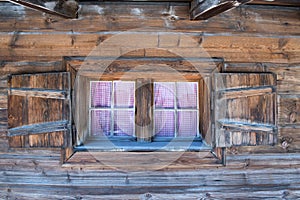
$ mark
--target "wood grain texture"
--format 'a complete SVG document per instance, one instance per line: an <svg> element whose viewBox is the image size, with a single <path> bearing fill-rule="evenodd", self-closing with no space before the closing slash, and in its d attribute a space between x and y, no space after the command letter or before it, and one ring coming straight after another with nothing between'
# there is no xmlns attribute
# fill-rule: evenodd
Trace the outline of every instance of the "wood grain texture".
<svg viewBox="0 0 300 200"><path fill-rule="evenodd" d="M183 55L189 55L193 52L199 53L202 49L203 56L219 57L223 57L225 60L233 62L263 62L294 63L299 62L298 49L300 41L298 37L286 39L285 45L283 49L273 44L279 44L282 40L276 36L272 37L264 36L259 37L255 36L238 36L229 34L224 36L216 34L216 35L204 34L201 38L201 49L198 47L182 47L178 46L172 47L160 47L158 43L158 35L154 40L152 35L146 36L145 41L151 40L142 47L136 46L137 49L144 47L153 48L167 48L171 51L178 52ZM24 57L33 61L33 57L37 61L47 58L49 60L57 60L64 56L87 56L95 52L98 47L98 55L117 55L121 56L127 44L120 41L109 49L107 46L105 50L101 50L97 43L97 38L92 44L88 46L78 43L76 47L68 45L60 45L57 41L61 36L63 41L70 40L73 36L54 32L55 33L39 33L44 37L36 37L36 34L30 35L24 35L19 38L19 42L31 41L37 44L34 48L26 45L26 44L14 47L12 52L11 47L4 44L2 45L0 40L2 55L3 59L9 60L24 59ZM140 33L132 32L132 39L144 36ZM95 33L91 33L91 35L96 34L97 37L101 37L106 35L106 32L99 32ZM90 37L90 35L79 34L77 37ZM38 45L45 41L53 41L45 45ZM140 42L134 42L131 44L140 44L142 39L135 39ZM6 37L10 40L14 37L8 34ZM164 34L164 32L160 30L159 34ZM30 51L25 51L29 48L33 49ZM151 55L149 51L145 55ZM118 32L114 34L117 35L122 32ZM106 42L110 41L110 39L103 41ZM189 38L189 33L185 36ZM198 32L194 35L197 36ZM180 32L184 34L185 32ZM69 37L68 39L64 37Z"/></svg>
<svg viewBox="0 0 300 200"><path fill-rule="evenodd" d="M296 95L280 95L279 98L278 123L285 126L288 125L298 125L300 122L300 106L299 97Z"/></svg>
<svg viewBox="0 0 300 200"><path fill-rule="evenodd" d="M266 72L266 64L264 63L259 63L261 62L255 63L232 63L228 62L230 63L224 63L224 65L221 71L224 72L230 73L231 72L247 73L248 72Z"/></svg>
<svg viewBox="0 0 300 200"><path fill-rule="evenodd" d="M152 110L154 105L153 94L154 90L153 88L153 84L151 79L137 79L136 82L135 98L136 104L136 112L135 121L136 129L135 127L136 132L137 140L141 142L151 142L153 135L153 110Z"/></svg>
<svg viewBox="0 0 300 200"><path fill-rule="evenodd" d="M64 67L61 60L57 61L50 62L38 62L34 61L30 62L31 61L10 62L5 61L1 62L0 66L1 68L0 74L23 74L34 73L53 72L57 72L64 71Z"/></svg>
<svg viewBox="0 0 300 200"><path fill-rule="evenodd" d="M89 120L87 116L89 116L90 88L90 78L77 74L74 85L74 98L72 112L75 113L81 113L79 114L74 115L74 121L76 128L76 145L82 145L89 135Z"/></svg>
<svg viewBox="0 0 300 200"><path fill-rule="evenodd" d="M296 29L299 24L298 17L298 8L277 7L278 13L274 14L274 7L254 6L245 5L231 11L218 16L205 22L194 22L189 20L189 7L188 3L135 3L121 2L117 4L111 4L99 2L95 6L93 3L83 4L81 9L80 18L76 20L66 20L51 16L44 16L40 13L25 8L23 12L26 16L34 16L30 19L21 14L18 6L5 3L1 4L2 10L7 12L1 12L0 17L6 20L1 21L1 27L3 27L3 31L28 30L32 30L37 27L43 30L63 31L86 32L130 30L141 27L172 27L176 30L184 30L197 31L198 30L218 32L232 32L243 33L247 32L258 33L283 34L287 35L293 33L298 34ZM179 20L171 20L169 16L173 14L179 17ZM131 12L132 9L141 10L139 14L135 15ZM99 25L97 27L92 24L91 18ZM92 42L90 40L86 40L87 44ZM97 8L102 10L99 14ZM80 23L80 27L75 25ZM259 19L260 24L256 23Z"/></svg>
<svg viewBox="0 0 300 200"><path fill-rule="evenodd" d="M214 166L221 166L217 159L207 150L200 152L144 152L95 152L91 151L87 152L77 152L65 163L63 165L64 168L72 167L77 168L81 167L89 169L100 169L113 170L137 172L138 171L166 170L170 170L181 169L181 170L188 169L206 168ZM111 159L113 157L116 159Z"/></svg>
<svg viewBox="0 0 300 200"><path fill-rule="evenodd" d="M208 76L206 77L202 77L199 82L199 98L200 96L199 100L199 112L200 118L199 125L199 129L202 136L208 144L213 145L214 143L214 139L212 136L211 123L210 125L212 114L212 108L211 106L213 102L212 103L211 92L211 78L212 77Z"/></svg>
<svg viewBox="0 0 300 200"><path fill-rule="evenodd" d="M262 74L258 73L224 73L224 75L220 74L217 74L219 75L215 77L216 87L216 88L219 92L219 90L241 89L254 88L262 86L275 86L276 84L275 74L266 73Z"/></svg>
<svg viewBox="0 0 300 200"><path fill-rule="evenodd" d="M295 199L299 198L299 177L298 179L300 160L299 154L294 153L278 154L243 154L231 155L227 157L228 162L227 167L223 167L217 164L209 164L209 160L204 159L202 160L195 154L190 153L183 156L163 170L151 171L117 171L102 167L101 163L88 166L83 163L77 163L61 166L59 163L60 152L52 150L28 151L17 151L0 154L0 172L2 175L0 178L0 197L8 198L55 199L61 198L108 199L140 199L146 196L155 198L174 199L178 198L187 199L207 198L207 197L219 199L232 198L251 199L255 195L255 199L277 198L279 199L284 198ZM82 157L88 159L93 154L82 154ZM199 165L193 165L192 160L199 160ZM128 167L131 164L127 162ZM123 162L121 160L115 162Z"/></svg>
<svg viewBox="0 0 300 200"><path fill-rule="evenodd" d="M300 94L300 88L299 84L300 74L300 65L298 64L291 64L289 65L283 65L277 66L271 65L267 67L267 70L273 72L277 74L277 89L278 93L283 94Z"/></svg>
<svg viewBox="0 0 300 200"><path fill-rule="evenodd" d="M188 4L160 3L136 4L132 3L125 6L124 3L110 5L100 2L97 6L103 10L99 13L95 10L95 5L83 5L82 16L78 20L68 21L57 18L53 18L25 9L24 15L17 12L18 8L14 7L10 8L7 4L3 4L3 10L10 10L9 15L5 12L1 14L1 29L2 27L0 46L2 60L27 60L31 61L48 60L57 61L63 56L86 56L100 44L113 38L111 36L130 30L134 32L141 27L153 27L151 36L147 36L139 46L144 46L164 48L193 48L203 47L206 52L213 57L224 57L227 61L254 62L276 62L289 63L299 61L299 19L299 8L279 7L275 15L272 7L254 6L244 6L203 22L193 22L188 19ZM172 34L166 36L162 33L160 37L153 37L153 32L160 32L165 33L169 30L180 33L184 36L172 39ZM122 48L112 48L108 51L100 52L107 55L115 52L124 53L128 43ZM131 10L140 10L138 17ZM174 14L180 20L170 20ZM182 39L186 37L192 38L193 42ZM191 49L185 49L191 53ZM97 22L97 26L92 25Z"/></svg>

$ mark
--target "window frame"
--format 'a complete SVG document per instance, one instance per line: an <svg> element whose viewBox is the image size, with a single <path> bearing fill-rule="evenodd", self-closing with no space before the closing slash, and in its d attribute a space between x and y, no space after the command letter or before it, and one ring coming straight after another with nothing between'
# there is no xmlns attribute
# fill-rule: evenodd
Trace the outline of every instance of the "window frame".
<svg viewBox="0 0 300 200"><path fill-rule="evenodd" d="M224 63L222 59L211 59L209 60L201 58L197 58L197 64L202 64L205 66L200 71L189 68L183 71L184 67L189 67L185 64L179 71L182 77L183 77L187 80L195 80L199 81L199 85L198 89L203 95L199 96L199 113L203 114L199 116L199 130L205 142L208 146L207 149L203 148L204 151L210 149L214 156L221 160L224 165L226 161L225 154L227 147L222 147L217 144L216 128L215 117L215 99L218 98L215 87L216 85L215 74L225 74L232 73L236 74L243 73L253 73L255 74L268 73L272 72L259 71L259 72L227 71L223 67ZM162 78L162 81L167 81L166 78L176 80L177 76L170 74L164 74L164 76L155 72L153 74L146 72L135 71L128 73L132 67L136 66L136 58L124 59L120 57L120 62L125 61L129 68L129 71L123 71L123 69L113 68L120 65L119 61L111 66L111 68L106 72L100 72L101 76L101 80L119 80L125 78L126 80L136 76L135 72L141 73L137 76L139 77L154 78L155 81L157 77ZM71 72L73 78L71 80L75 80L78 75L82 76L86 79L92 80L93 79L99 80L99 74L89 70L82 72L76 58L75 60L67 61L67 71ZM91 60L92 61L87 65L91 67L100 61L99 59ZM277 133L276 129L274 133L274 142L266 145L276 145ZM77 149L78 144L73 143L74 151L79 151L82 149ZM148 64L149 60L142 58L137 62L144 62ZM77 137L78 133L77 129L77 133L73 133L73 137ZM175 64L175 69L180 69ZM250 145L243 144L240 146L248 146ZM276 76L275 78L275 88L276 86ZM176 57L174 61L178 61ZM212 65L216 68L211 68ZM275 109L275 114L278 112ZM77 139L72 141L78 141ZM256 145L262 145L261 143ZM171 57L170 60L173 60Z"/></svg>

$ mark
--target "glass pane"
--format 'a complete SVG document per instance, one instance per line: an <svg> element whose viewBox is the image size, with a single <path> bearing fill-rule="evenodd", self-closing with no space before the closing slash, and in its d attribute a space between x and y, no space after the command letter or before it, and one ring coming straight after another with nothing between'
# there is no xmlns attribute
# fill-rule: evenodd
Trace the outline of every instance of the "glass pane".
<svg viewBox="0 0 300 200"><path fill-rule="evenodd" d="M134 86L135 86L134 82L125 82L117 81L119 82L114 82L114 101L115 107L120 108L133 108L134 106L134 102L135 90Z"/></svg>
<svg viewBox="0 0 300 200"><path fill-rule="evenodd" d="M182 108L197 109L198 90L198 86L197 82L178 82L177 85L177 105L180 110Z"/></svg>
<svg viewBox="0 0 300 200"><path fill-rule="evenodd" d="M155 136L158 137L174 137L175 135L175 112L173 111L155 111Z"/></svg>
<svg viewBox="0 0 300 200"><path fill-rule="evenodd" d="M197 111L178 111L177 122L178 129L178 133L177 136L180 137L195 137L197 134L197 127L198 123L197 122L198 120Z"/></svg>
<svg viewBox="0 0 300 200"><path fill-rule="evenodd" d="M135 125L134 111L130 110L115 110L114 113L114 135L117 136L126 136L130 135L130 136L134 135L134 123Z"/></svg>
<svg viewBox="0 0 300 200"><path fill-rule="evenodd" d="M112 82L107 82L101 81L103 82L92 82L91 85L91 105L92 107L103 108L111 107L111 92Z"/></svg>
<svg viewBox="0 0 300 200"><path fill-rule="evenodd" d="M91 113L91 135L96 136L106 136L110 135L111 119L111 112L106 110L92 110Z"/></svg>
<svg viewBox="0 0 300 200"><path fill-rule="evenodd" d="M175 87L175 83L162 82L156 83L154 83L154 94L155 108L174 108L174 99Z"/></svg>

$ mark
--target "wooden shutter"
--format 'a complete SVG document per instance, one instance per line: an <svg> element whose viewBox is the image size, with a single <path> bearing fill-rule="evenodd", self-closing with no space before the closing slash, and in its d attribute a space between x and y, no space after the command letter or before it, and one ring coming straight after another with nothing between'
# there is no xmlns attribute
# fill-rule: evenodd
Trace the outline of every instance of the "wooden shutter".
<svg viewBox="0 0 300 200"><path fill-rule="evenodd" d="M215 90L213 95L214 101L214 118L213 127L215 130L215 142L217 147L244 146L267 145L272 145L277 142L276 113L276 80L275 75L268 73L259 74L255 73L216 73L214 76L214 86Z"/></svg>
<svg viewBox="0 0 300 200"><path fill-rule="evenodd" d="M11 76L9 82L9 88L8 123L9 127L8 134L10 138L10 147L65 147L70 145L71 141L70 123L71 119L70 108L70 76L68 72L63 72L59 73L51 73L35 74L17 75Z"/></svg>

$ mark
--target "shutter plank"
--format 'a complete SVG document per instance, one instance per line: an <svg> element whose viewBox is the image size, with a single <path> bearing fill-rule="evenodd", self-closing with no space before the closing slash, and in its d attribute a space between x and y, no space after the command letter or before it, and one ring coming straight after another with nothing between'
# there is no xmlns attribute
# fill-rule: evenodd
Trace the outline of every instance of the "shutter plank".
<svg viewBox="0 0 300 200"><path fill-rule="evenodd" d="M61 147L65 146L66 136L67 138L67 132L65 131L61 131L57 132L53 132L48 134L49 136L49 146L52 147L58 147L62 146Z"/></svg>
<svg viewBox="0 0 300 200"><path fill-rule="evenodd" d="M267 86L275 86L276 84L276 80L275 75L267 73L261 74L263 73L225 73L221 74L215 75L216 90L218 91L223 90L237 89L246 88L251 88Z"/></svg>
<svg viewBox="0 0 300 200"><path fill-rule="evenodd" d="M276 79L274 75L266 73L261 74L249 73L216 73L214 82L215 90L215 140L217 147L243 146L254 145L273 145L276 141L277 126L276 119Z"/></svg>
<svg viewBox="0 0 300 200"><path fill-rule="evenodd" d="M8 117L8 128L12 128L24 125L25 124L27 124L27 101L26 97L14 96L9 96ZM24 147L25 145L25 141L26 141L24 136L16 136L18 137L9 138L9 142L11 147L16 147L14 148L20 147Z"/></svg>

